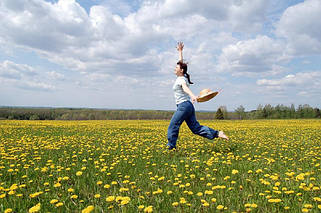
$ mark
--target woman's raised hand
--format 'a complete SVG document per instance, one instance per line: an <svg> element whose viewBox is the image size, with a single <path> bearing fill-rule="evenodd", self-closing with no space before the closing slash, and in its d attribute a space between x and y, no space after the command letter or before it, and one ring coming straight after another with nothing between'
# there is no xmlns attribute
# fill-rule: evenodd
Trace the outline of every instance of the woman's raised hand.
<svg viewBox="0 0 321 213"><path fill-rule="evenodd" d="M178 42L177 45L177 47L176 47L178 51L182 51L184 47L184 46L183 42Z"/></svg>

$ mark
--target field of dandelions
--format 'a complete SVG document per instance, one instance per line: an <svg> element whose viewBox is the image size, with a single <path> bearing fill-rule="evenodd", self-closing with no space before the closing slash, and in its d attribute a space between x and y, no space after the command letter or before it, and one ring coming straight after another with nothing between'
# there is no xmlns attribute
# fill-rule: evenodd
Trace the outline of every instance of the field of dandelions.
<svg viewBox="0 0 321 213"><path fill-rule="evenodd" d="M181 128L176 152L166 150L168 121L0 121L0 212L180 212L321 212L321 120L252 120L250 121L200 121L200 123L218 130L223 130L230 138L229 142L221 139L209 140L192 134L185 123Z"/></svg>

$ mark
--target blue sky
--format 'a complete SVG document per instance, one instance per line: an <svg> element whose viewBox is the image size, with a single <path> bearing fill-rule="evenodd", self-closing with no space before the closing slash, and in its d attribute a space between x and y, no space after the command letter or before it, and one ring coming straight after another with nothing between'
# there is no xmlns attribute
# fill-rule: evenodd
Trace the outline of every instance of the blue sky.
<svg viewBox="0 0 321 213"><path fill-rule="evenodd" d="M321 0L294 1L260 0L137 0L131 1L117 0L3 0L0 3L0 105L5 106L81 107L123 109L147 109L176 110L172 87L176 77L173 72L178 56L175 48L177 41L183 41L185 45L183 56L189 64L189 72L194 83L191 88L195 95L205 88L215 90L222 88L223 92L210 102L194 104L197 110L215 110L220 106L226 106L230 112L242 104L246 110L253 110L260 104L279 104L290 105L309 104L314 107L321 107Z"/></svg>

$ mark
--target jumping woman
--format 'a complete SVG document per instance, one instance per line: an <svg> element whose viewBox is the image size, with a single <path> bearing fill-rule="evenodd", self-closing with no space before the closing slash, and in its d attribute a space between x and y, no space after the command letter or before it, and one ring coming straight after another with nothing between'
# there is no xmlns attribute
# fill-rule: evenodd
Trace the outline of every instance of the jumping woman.
<svg viewBox="0 0 321 213"><path fill-rule="evenodd" d="M222 138L228 140L228 137L221 131L217 131L206 126L201 126L196 119L194 106L193 105L196 100L197 102L197 96L195 96L189 88L190 84L193 84L190 79L190 76L187 72L187 64L183 62L183 49L184 45L183 42L178 42L177 49L179 53L179 61L178 61L175 69L175 73L177 77L173 87L175 99L176 100L177 110L171 119L168 129L167 135L168 139L168 143L167 145L169 150L176 149L176 142L178 137L180 125L185 121L190 129L193 133L209 139Z"/></svg>

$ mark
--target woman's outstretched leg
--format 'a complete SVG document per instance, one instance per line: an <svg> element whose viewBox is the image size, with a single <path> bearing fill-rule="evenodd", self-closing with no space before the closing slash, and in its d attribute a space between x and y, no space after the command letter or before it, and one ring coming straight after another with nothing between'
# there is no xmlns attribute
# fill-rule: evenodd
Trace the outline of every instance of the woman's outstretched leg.
<svg viewBox="0 0 321 213"><path fill-rule="evenodd" d="M201 136L212 140L213 139L218 137L221 138L229 140L228 139L228 138L224 133L223 131L218 131L213 129L206 126L200 125L196 118L194 106L192 104L192 114L185 120L188 126L194 134L200 135Z"/></svg>

